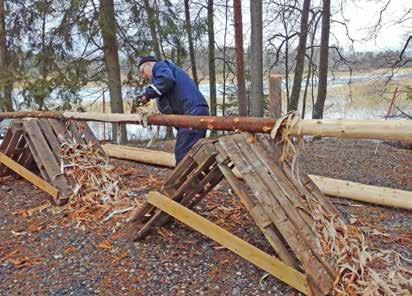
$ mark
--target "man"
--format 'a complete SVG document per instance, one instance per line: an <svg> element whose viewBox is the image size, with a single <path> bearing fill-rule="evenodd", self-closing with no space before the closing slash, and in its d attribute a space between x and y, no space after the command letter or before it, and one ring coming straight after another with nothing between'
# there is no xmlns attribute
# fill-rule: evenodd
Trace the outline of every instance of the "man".
<svg viewBox="0 0 412 296"><path fill-rule="evenodd" d="M144 94L137 99L138 103L145 104L151 99L156 98L159 111L164 114L193 115L198 116L209 115L209 108L205 99L196 86L194 82L188 75L188 74L171 62L167 61L158 61L152 56L141 57L139 64L140 75L146 81L151 81L151 83L145 90ZM180 162L197 141L206 136L206 130L194 130L186 128L178 128L175 150L176 165Z"/></svg>

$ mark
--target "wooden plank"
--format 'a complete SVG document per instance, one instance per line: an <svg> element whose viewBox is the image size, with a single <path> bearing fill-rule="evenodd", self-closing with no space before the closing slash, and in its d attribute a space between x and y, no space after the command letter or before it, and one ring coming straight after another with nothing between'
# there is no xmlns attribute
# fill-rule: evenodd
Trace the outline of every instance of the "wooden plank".
<svg viewBox="0 0 412 296"><path fill-rule="evenodd" d="M77 121L79 122L75 122L81 135L83 135L84 139L88 145L92 145L100 148L101 149L100 143L92 131L89 127L87 123L88 122L83 122Z"/></svg>
<svg viewBox="0 0 412 296"><path fill-rule="evenodd" d="M212 170L202 179L197 182L192 182L195 186L187 187L187 191L184 191L183 197L179 202L186 207L191 208L194 206L205 196L222 180L223 176L218 167L214 166ZM159 227L164 225L169 222L171 217L162 211L158 211L153 219L156 221L154 225L148 226L144 225L149 229L152 227ZM140 231L139 234L144 236L146 234L142 231ZM172 199L175 200L179 200L173 196Z"/></svg>
<svg viewBox="0 0 412 296"><path fill-rule="evenodd" d="M37 168L37 164L36 164L29 146L27 142L26 145L26 147L27 149L25 153L24 152L19 162L22 166L30 170L32 169L36 169Z"/></svg>
<svg viewBox="0 0 412 296"><path fill-rule="evenodd" d="M212 169L208 175L202 180L202 185L205 184L205 189L203 193L199 196L194 198L188 206L190 208L191 208L195 205L205 196L216 187L217 183L218 185L224 177L220 169L216 164Z"/></svg>
<svg viewBox="0 0 412 296"><path fill-rule="evenodd" d="M316 286L312 286L313 289L317 288L319 283L320 293L325 293L325 291L329 291L333 283L333 278L330 277L329 270L326 270L323 265L315 255L312 250L307 244L307 242L296 227L290 220L287 214L276 199L272 195L268 187L260 178L257 174L254 166L244 158L244 156L238 149L231 136L218 139L219 143L223 146L243 176L245 181L261 204L264 210L291 248L304 267L304 269L308 274L308 280L312 283L316 283Z"/></svg>
<svg viewBox="0 0 412 296"><path fill-rule="evenodd" d="M178 188L182 187L182 186L186 180L186 178L189 174L193 173L193 171L197 166L190 155L186 155L186 156L174 171L169 175L164 184L162 190L170 196L175 195ZM130 237L134 240L136 239L132 233L135 232L137 227L142 223L149 220L154 213L155 208L146 202L134 215L130 222L132 223L129 229ZM184 180L182 176L178 177L177 173L180 173L185 176Z"/></svg>
<svg viewBox="0 0 412 296"><path fill-rule="evenodd" d="M3 152L5 150L9 143L13 135L12 131L10 130L12 129L8 129L8 132L7 130L6 134L3 139L2 143L0 145L0 152Z"/></svg>
<svg viewBox="0 0 412 296"><path fill-rule="evenodd" d="M149 192L148 202L204 235L210 238L238 255L282 281L301 292L307 295L312 295L306 278L307 277L276 258L267 254L261 250L250 244L197 214L176 202L157 192Z"/></svg>
<svg viewBox="0 0 412 296"><path fill-rule="evenodd" d="M5 151L13 137L13 133L11 129L8 129L8 130L1 144L0 145L0 152L5 152ZM7 175L7 168L4 166L0 164L0 177Z"/></svg>
<svg viewBox="0 0 412 296"><path fill-rule="evenodd" d="M68 134L63 122L55 119L48 119L52 128L55 133L60 144L60 145L68 143L72 143L73 141Z"/></svg>
<svg viewBox="0 0 412 296"><path fill-rule="evenodd" d="M71 187L68 181L62 172L61 173L60 167L56 160L55 161L54 155L47 143L46 139L42 136L41 130L37 122L33 120L26 120L23 124L28 135L33 145L37 151L39 160L47 173L51 183L58 188L63 198L68 197L71 192ZM62 200L54 200L59 205L63 204L66 201Z"/></svg>
<svg viewBox="0 0 412 296"><path fill-rule="evenodd" d="M219 167L224 175L226 180L239 198L243 204L250 213L255 222L266 238L280 259L290 266L296 268L298 267L298 263L295 258L288 250L285 246L285 244L280 235L265 222L269 220L271 225L273 223L267 215L261 206L254 203L253 199L247 193L247 189L245 185L240 181L236 177L233 173L232 170L225 165L219 163Z"/></svg>
<svg viewBox="0 0 412 296"><path fill-rule="evenodd" d="M312 250L316 252L318 251L318 246L315 240L315 234L312 229L314 222L312 218L308 214L309 210L300 198L302 194L294 188L280 170L271 170L270 169L265 162L260 159L255 150L250 147L245 136L247 134L243 134L242 140L236 142L237 145L244 158L253 165L253 168L276 200L277 200L288 216L290 220L302 234L302 235L307 241ZM302 208L305 210L297 210ZM274 166L275 169L278 167Z"/></svg>
<svg viewBox="0 0 412 296"><path fill-rule="evenodd" d="M12 136L10 139L2 152L6 155L11 157L12 159L17 146L23 134L23 132L16 124L12 124L8 132L11 132ZM3 176L8 174L8 169L5 167L1 168L0 166L0 176Z"/></svg>
<svg viewBox="0 0 412 296"><path fill-rule="evenodd" d="M313 192L309 190L294 178L291 171L290 165L285 161L281 164L280 168L276 160L280 157L281 151L281 147L277 146L274 142L269 140L267 136L259 137L258 141L247 141L257 155L264 161L266 167L271 170L279 176L286 182L290 183L293 187L297 189L299 194L308 195L315 195L316 199L323 204L330 214L337 215L339 214L336 208L332 205L331 200L327 198L318 190ZM300 178L305 184L309 177L300 169Z"/></svg>
<svg viewBox="0 0 412 296"><path fill-rule="evenodd" d="M60 161L60 153L61 147L59 142L53 130L50 125L49 121L46 119L39 119L38 123L53 153L55 157L56 161Z"/></svg>
<svg viewBox="0 0 412 296"><path fill-rule="evenodd" d="M12 170L16 173L21 176L34 185L45 192L49 194L55 199L59 198L59 193L58 189L53 186L42 179L25 168L4 154L4 153L0 152L0 162Z"/></svg>
<svg viewBox="0 0 412 296"><path fill-rule="evenodd" d="M199 178L200 173L206 168L211 166L215 160L213 155L211 153L207 159L196 169L176 192L171 198L179 203L184 196L184 194L191 195L195 194L199 191L203 189L203 187L197 185L202 181ZM157 211L137 233L135 236L131 233L130 237L135 239L132 240L140 239L144 238L152 228L165 223L168 221L169 217L168 215L161 211ZM143 217L135 219L136 222L141 222Z"/></svg>
<svg viewBox="0 0 412 296"><path fill-rule="evenodd" d="M37 152L38 152L38 156L42 163L49 177L52 181L58 176L62 174L60 167L57 162L52 151L42 133L37 121L35 120L28 120L24 122L24 125L26 132L30 138L31 141L35 147Z"/></svg>
<svg viewBox="0 0 412 296"><path fill-rule="evenodd" d="M197 165L193 159L191 154L187 154L184 158L178 165L169 175L164 182L164 187L162 191L165 191L169 194L170 193L166 191L171 188L178 188L183 184L187 177L197 166Z"/></svg>
<svg viewBox="0 0 412 296"><path fill-rule="evenodd" d="M301 237L305 240L310 247L314 256L321 262L332 278L335 276L336 272L321 254L316 238L317 234L313 231L313 226L315 222L309 214L310 210L306 205L305 200L301 197L317 199L314 195L306 196L304 192L298 190L291 181L295 179L286 177L283 171L278 167L274 161L267 157L267 161L272 164L271 166L259 157L257 150L259 150L259 144L254 139L248 139L247 134L243 134L243 141L238 141L237 143L243 156L251 163L252 163L257 174L282 207L292 223L294 224L297 230L301 233ZM254 144L253 148L250 146Z"/></svg>
<svg viewBox="0 0 412 296"><path fill-rule="evenodd" d="M71 134L73 139L74 139L77 144L82 145L86 145L86 143L83 138L81 134L80 134L76 125L73 120L68 122L68 127L69 131Z"/></svg>
<svg viewBox="0 0 412 296"><path fill-rule="evenodd" d="M51 181L38 154L39 154L35 147L30 138L26 133L24 136L29 147L33 158L39 170L41 175L42 175L43 179L49 182Z"/></svg>

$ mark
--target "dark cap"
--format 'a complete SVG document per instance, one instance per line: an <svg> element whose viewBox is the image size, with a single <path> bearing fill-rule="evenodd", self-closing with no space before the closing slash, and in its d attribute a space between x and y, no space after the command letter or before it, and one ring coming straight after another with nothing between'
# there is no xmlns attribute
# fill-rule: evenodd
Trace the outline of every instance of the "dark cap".
<svg viewBox="0 0 412 296"><path fill-rule="evenodd" d="M138 67L139 67L143 64L147 62L157 62L157 59L153 56L143 56L145 57L141 57L139 62Z"/></svg>

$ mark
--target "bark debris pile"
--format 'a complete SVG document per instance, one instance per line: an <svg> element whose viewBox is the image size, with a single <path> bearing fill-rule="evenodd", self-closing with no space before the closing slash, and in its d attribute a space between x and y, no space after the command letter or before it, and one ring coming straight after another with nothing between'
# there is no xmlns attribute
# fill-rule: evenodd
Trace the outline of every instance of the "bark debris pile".
<svg viewBox="0 0 412 296"><path fill-rule="evenodd" d="M70 216L80 222L89 221L105 221L115 214L120 214L131 210L134 206L138 206L136 199L133 199L126 187L122 178L114 166L110 165L109 161L102 151L95 146L85 145L80 145L72 143L67 143L62 145L61 154L61 170L68 176L72 178L74 182L73 193L66 207Z"/></svg>

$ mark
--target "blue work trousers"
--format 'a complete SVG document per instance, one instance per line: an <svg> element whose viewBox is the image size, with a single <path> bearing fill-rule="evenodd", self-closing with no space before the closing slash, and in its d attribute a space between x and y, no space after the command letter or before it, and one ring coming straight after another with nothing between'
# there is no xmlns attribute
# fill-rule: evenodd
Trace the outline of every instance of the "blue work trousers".
<svg viewBox="0 0 412 296"><path fill-rule="evenodd" d="M176 164L178 164L190 150L197 141L203 138L205 138L206 134L206 130L196 130L185 128L179 128L177 134L176 142L175 147L175 154ZM199 106L194 108L188 115L203 116L209 116L209 110L208 106Z"/></svg>

